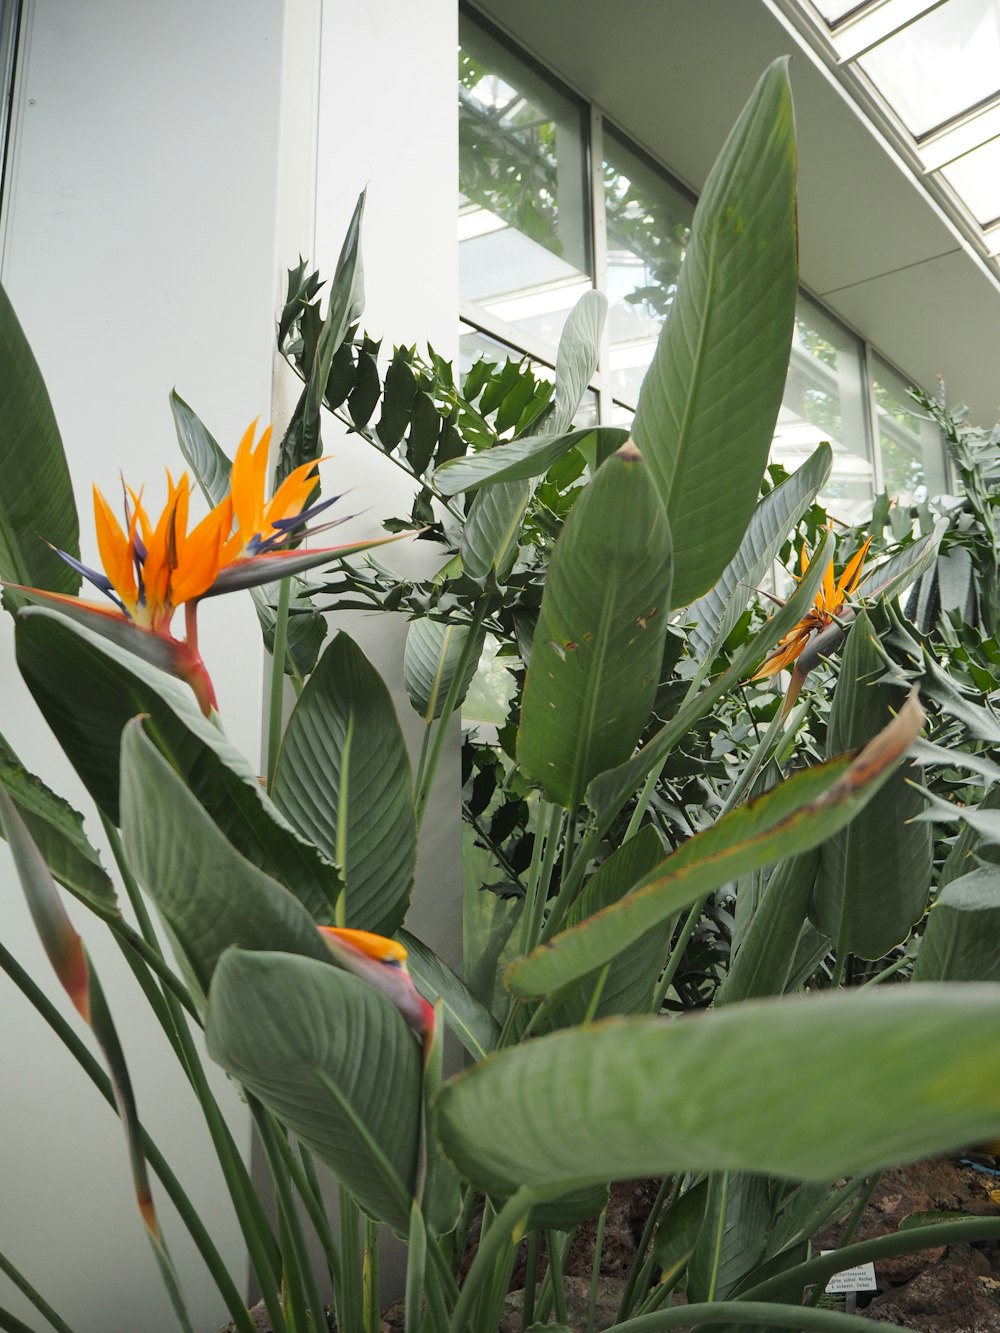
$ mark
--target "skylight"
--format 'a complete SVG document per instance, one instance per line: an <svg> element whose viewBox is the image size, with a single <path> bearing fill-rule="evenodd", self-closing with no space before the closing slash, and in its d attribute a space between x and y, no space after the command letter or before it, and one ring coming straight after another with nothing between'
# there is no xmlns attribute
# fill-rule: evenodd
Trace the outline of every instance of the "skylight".
<svg viewBox="0 0 1000 1333"><path fill-rule="evenodd" d="M910 164L982 256L1000 273L996 228L1000 225L1000 0L798 0L771 0L772 6L782 11Z"/></svg>

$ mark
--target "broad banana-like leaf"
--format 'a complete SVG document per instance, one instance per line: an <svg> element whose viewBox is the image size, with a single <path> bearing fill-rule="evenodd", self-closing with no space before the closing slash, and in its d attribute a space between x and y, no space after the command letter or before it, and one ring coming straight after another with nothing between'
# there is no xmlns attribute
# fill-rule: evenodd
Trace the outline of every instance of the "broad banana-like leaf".
<svg viewBox="0 0 1000 1333"><path fill-rule="evenodd" d="M411 1201L416 1192L421 1111L421 1064L419 1047L394 1004L373 986L331 965L288 954L230 949L220 959L211 987L206 1033L209 1052L217 1062L272 1110L340 1179L370 1216L386 1222L400 1235L407 1235Z"/></svg>
<svg viewBox="0 0 1000 1333"><path fill-rule="evenodd" d="M549 1017L550 1027L563 1027L582 1022L590 1009L596 991L597 999L591 1018L596 1019L615 1015L647 1013L651 1011L654 985L664 965L673 923L669 920L651 930L604 969L573 986L554 1006ZM648 824L621 846L599 867L567 914L567 928L578 924L620 900L663 859L663 844L655 829Z"/></svg>
<svg viewBox="0 0 1000 1333"><path fill-rule="evenodd" d="M62 443L46 387L30 347L5 291L0 287L0 513L0 580L73 595L81 582L78 573L54 553L52 546L79 558L79 529L71 482Z"/></svg>
<svg viewBox="0 0 1000 1333"><path fill-rule="evenodd" d="M525 997L547 995L583 977L638 942L649 931L736 876L780 858L808 851L852 820L895 770L921 726L923 714L914 694L887 727L853 761L847 756L800 772L747 805L738 808L686 842L615 905L559 935L509 966L504 982L514 994Z"/></svg>
<svg viewBox="0 0 1000 1333"><path fill-rule="evenodd" d="M914 981L1000 981L1000 866L984 865L949 882L940 892L929 914L914 972Z"/></svg>
<svg viewBox="0 0 1000 1333"><path fill-rule="evenodd" d="M703 1225L692 1253L688 1269L687 1290L689 1302L725 1300L745 1275L759 1264L767 1252L771 1219L771 1182L768 1176L756 1173L727 1171L710 1176Z"/></svg>
<svg viewBox="0 0 1000 1333"><path fill-rule="evenodd" d="M343 632L331 641L301 694L285 730L273 786L273 799L289 820L338 867L346 888L346 924L390 936L402 922L412 889L416 860L416 829L409 758L388 689L359 647Z"/></svg>
<svg viewBox="0 0 1000 1333"><path fill-rule="evenodd" d="M468 625L452 624L424 617L409 622L404 653L404 682L411 704L427 725L441 716L449 692L472 630ZM479 664L485 632L480 630L468 655L465 670L456 699L456 708L463 702Z"/></svg>
<svg viewBox="0 0 1000 1333"><path fill-rule="evenodd" d="M582 295L569 315L560 338L557 353L555 388L555 409L548 424L551 433L558 434L568 430L598 367L600 357L602 336L607 316L608 300L602 292L591 290Z"/></svg>
<svg viewBox="0 0 1000 1333"><path fill-rule="evenodd" d="M222 732L202 715L188 687L53 611L29 607L18 614L15 649L21 671L47 722L96 803L117 826L119 822L121 733L129 719L140 713L149 715L151 732L194 795L233 846L268 875L285 885L316 919L327 919L341 886L335 867L294 831L263 791L256 774Z"/></svg>
<svg viewBox="0 0 1000 1333"><path fill-rule="evenodd" d="M676 567L672 606L684 606L709 590L736 552L754 509L784 389L797 295L797 243L795 205L796 146L786 58L773 63L762 77L712 169L697 207L677 292L640 394L633 430L634 441L647 457L673 532Z"/></svg>
<svg viewBox="0 0 1000 1333"><path fill-rule="evenodd" d="M804 922L807 917L819 860L819 849L813 850L785 860L775 868L739 949L731 961L730 968L716 997L717 1005L752 998L782 994L786 988Z"/></svg>
<svg viewBox="0 0 1000 1333"><path fill-rule="evenodd" d="M838 950L877 960L905 939L926 908L931 878L933 851L931 827L914 820L924 808L924 797L911 783L921 781L922 771L911 766L894 774L849 825L836 833L821 848L811 916L817 928L834 940ZM864 744L884 726L903 697L898 687L877 683L885 668L869 617L860 611L847 637L827 735L828 753L835 754Z"/></svg>
<svg viewBox="0 0 1000 1333"><path fill-rule="evenodd" d="M330 963L330 954L309 913L288 890L242 857L228 841L144 731L140 718L127 725L122 738L122 833L129 864L154 901L174 943L178 960L198 995L206 996L219 957L230 945L248 949L282 949Z"/></svg>
<svg viewBox="0 0 1000 1333"><path fill-rule="evenodd" d="M629 758L649 715L659 678L670 597L672 545L664 511L640 453L628 444L602 465L570 513L551 560L525 684L517 753L524 775L541 786L547 798L570 809L578 805L591 778Z"/></svg>
<svg viewBox="0 0 1000 1333"><path fill-rule="evenodd" d="M431 1003L439 1001L446 1024L474 1059L483 1059L493 1050L500 1035L500 1027L493 1015L474 996L463 981L425 944L407 931L402 930L396 933L408 952L407 965L417 989Z"/></svg>
<svg viewBox="0 0 1000 1333"><path fill-rule="evenodd" d="M503 481L481 491L475 498L463 529L459 551L464 571L471 579L483 584L491 577L501 584L506 581L516 560L522 524L532 493L531 482L524 480Z"/></svg>
<svg viewBox="0 0 1000 1333"><path fill-rule="evenodd" d="M544 475L558 460L575 447L585 448L592 445L614 450L626 442L629 432L623 428L606 426L582 428L557 435L550 433L521 438L442 464L435 474L435 484L443 494L450 495L504 482L529 480Z"/></svg>
<svg viewBox="0 0 1000 1333"><path fill-rule="evenodd" d="M820 1183L940 1152L1000 1132L1000 985L964 984L893 987L883 992L855 992L748 1002L670 1022L655 1018L623 1018L545 1036L499 1054L446 1084L438 1102L443 1146L467 1178L493 1195L510 1196L519 1187L572 1190L591 1182L696 1171L754 1171ZM843 1115L843 1069L851 1068L852 1115ZM877 1059L858 1064L858 1049L877 1053Z"/></svg>
<svg viewBox="0 0 1000 1333"><path fill-rule="evenodd" d="M828 478L832 464L832 449L825 443L820 445L806 462L791 476L770 491L757 505L738 550L711 589L688 608L685 618L698 621L691 633L691 651L698 660L712 660L745 610L757 586L768 572L788 534Z"/></svg>

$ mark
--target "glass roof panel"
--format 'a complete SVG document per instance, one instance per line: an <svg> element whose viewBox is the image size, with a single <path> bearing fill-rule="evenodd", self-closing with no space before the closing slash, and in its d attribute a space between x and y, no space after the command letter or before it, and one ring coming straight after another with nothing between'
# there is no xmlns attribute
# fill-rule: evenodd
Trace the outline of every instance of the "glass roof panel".
<svg viewBox="0 0 1000 1333"><path fill-rule="evenodd" d="M1000 91L1000 5L982 0L949 0L879 44L857 62L895 109L911 133L918 137Z"/></svg>
<svg viewBox="0 0 1000 1333"><path fill-rule="evenodd" d="M831 24L835 23L852 10L858 8L859 0L812 0L816 7L826 20Z"/></svg>
<svg viewBox="0 0 1000 1333"><path fill-rule="evenodd" d="M1000 219L1000 139L994 139L966 155L942 170L941 174L963 199L981 226L985 226Z"/></svg>

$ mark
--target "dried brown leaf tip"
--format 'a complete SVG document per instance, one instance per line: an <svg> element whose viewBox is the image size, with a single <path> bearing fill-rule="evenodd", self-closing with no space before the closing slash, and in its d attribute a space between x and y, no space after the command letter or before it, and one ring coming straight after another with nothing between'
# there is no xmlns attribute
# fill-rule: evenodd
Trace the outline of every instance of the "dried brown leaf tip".
<svg viewBox="0 0 1000 1333"><path fill-rule="evenodd" d="M627 462L637 462L642 461L643 457L641 452L630 437L616 452L616 456Z"/></svg>

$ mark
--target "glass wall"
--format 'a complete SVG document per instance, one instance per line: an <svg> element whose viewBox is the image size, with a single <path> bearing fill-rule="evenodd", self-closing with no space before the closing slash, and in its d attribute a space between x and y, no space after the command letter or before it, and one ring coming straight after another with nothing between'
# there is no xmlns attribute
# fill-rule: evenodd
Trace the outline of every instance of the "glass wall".
<svg viewBox="0 0 1000 1333"><path fill-rule="evenodd" d="M465 12L460 17L459 88L459 233L463 360L528 355L537 373L552 365L566 315L584 291L596 286L608 295L609 313L604 347L585 417L628 426L646 370L674 298L695 207L690 195L612 124ZM773 458L792 470L826 439L835 451L832 476L820 498L833 515L848 525L866 521L876 492L884 488L902 504L948 490L948 475L939 432L915 411L902 377L817 302L803 293L798 303L785 396L775 431Z"/></svg>

